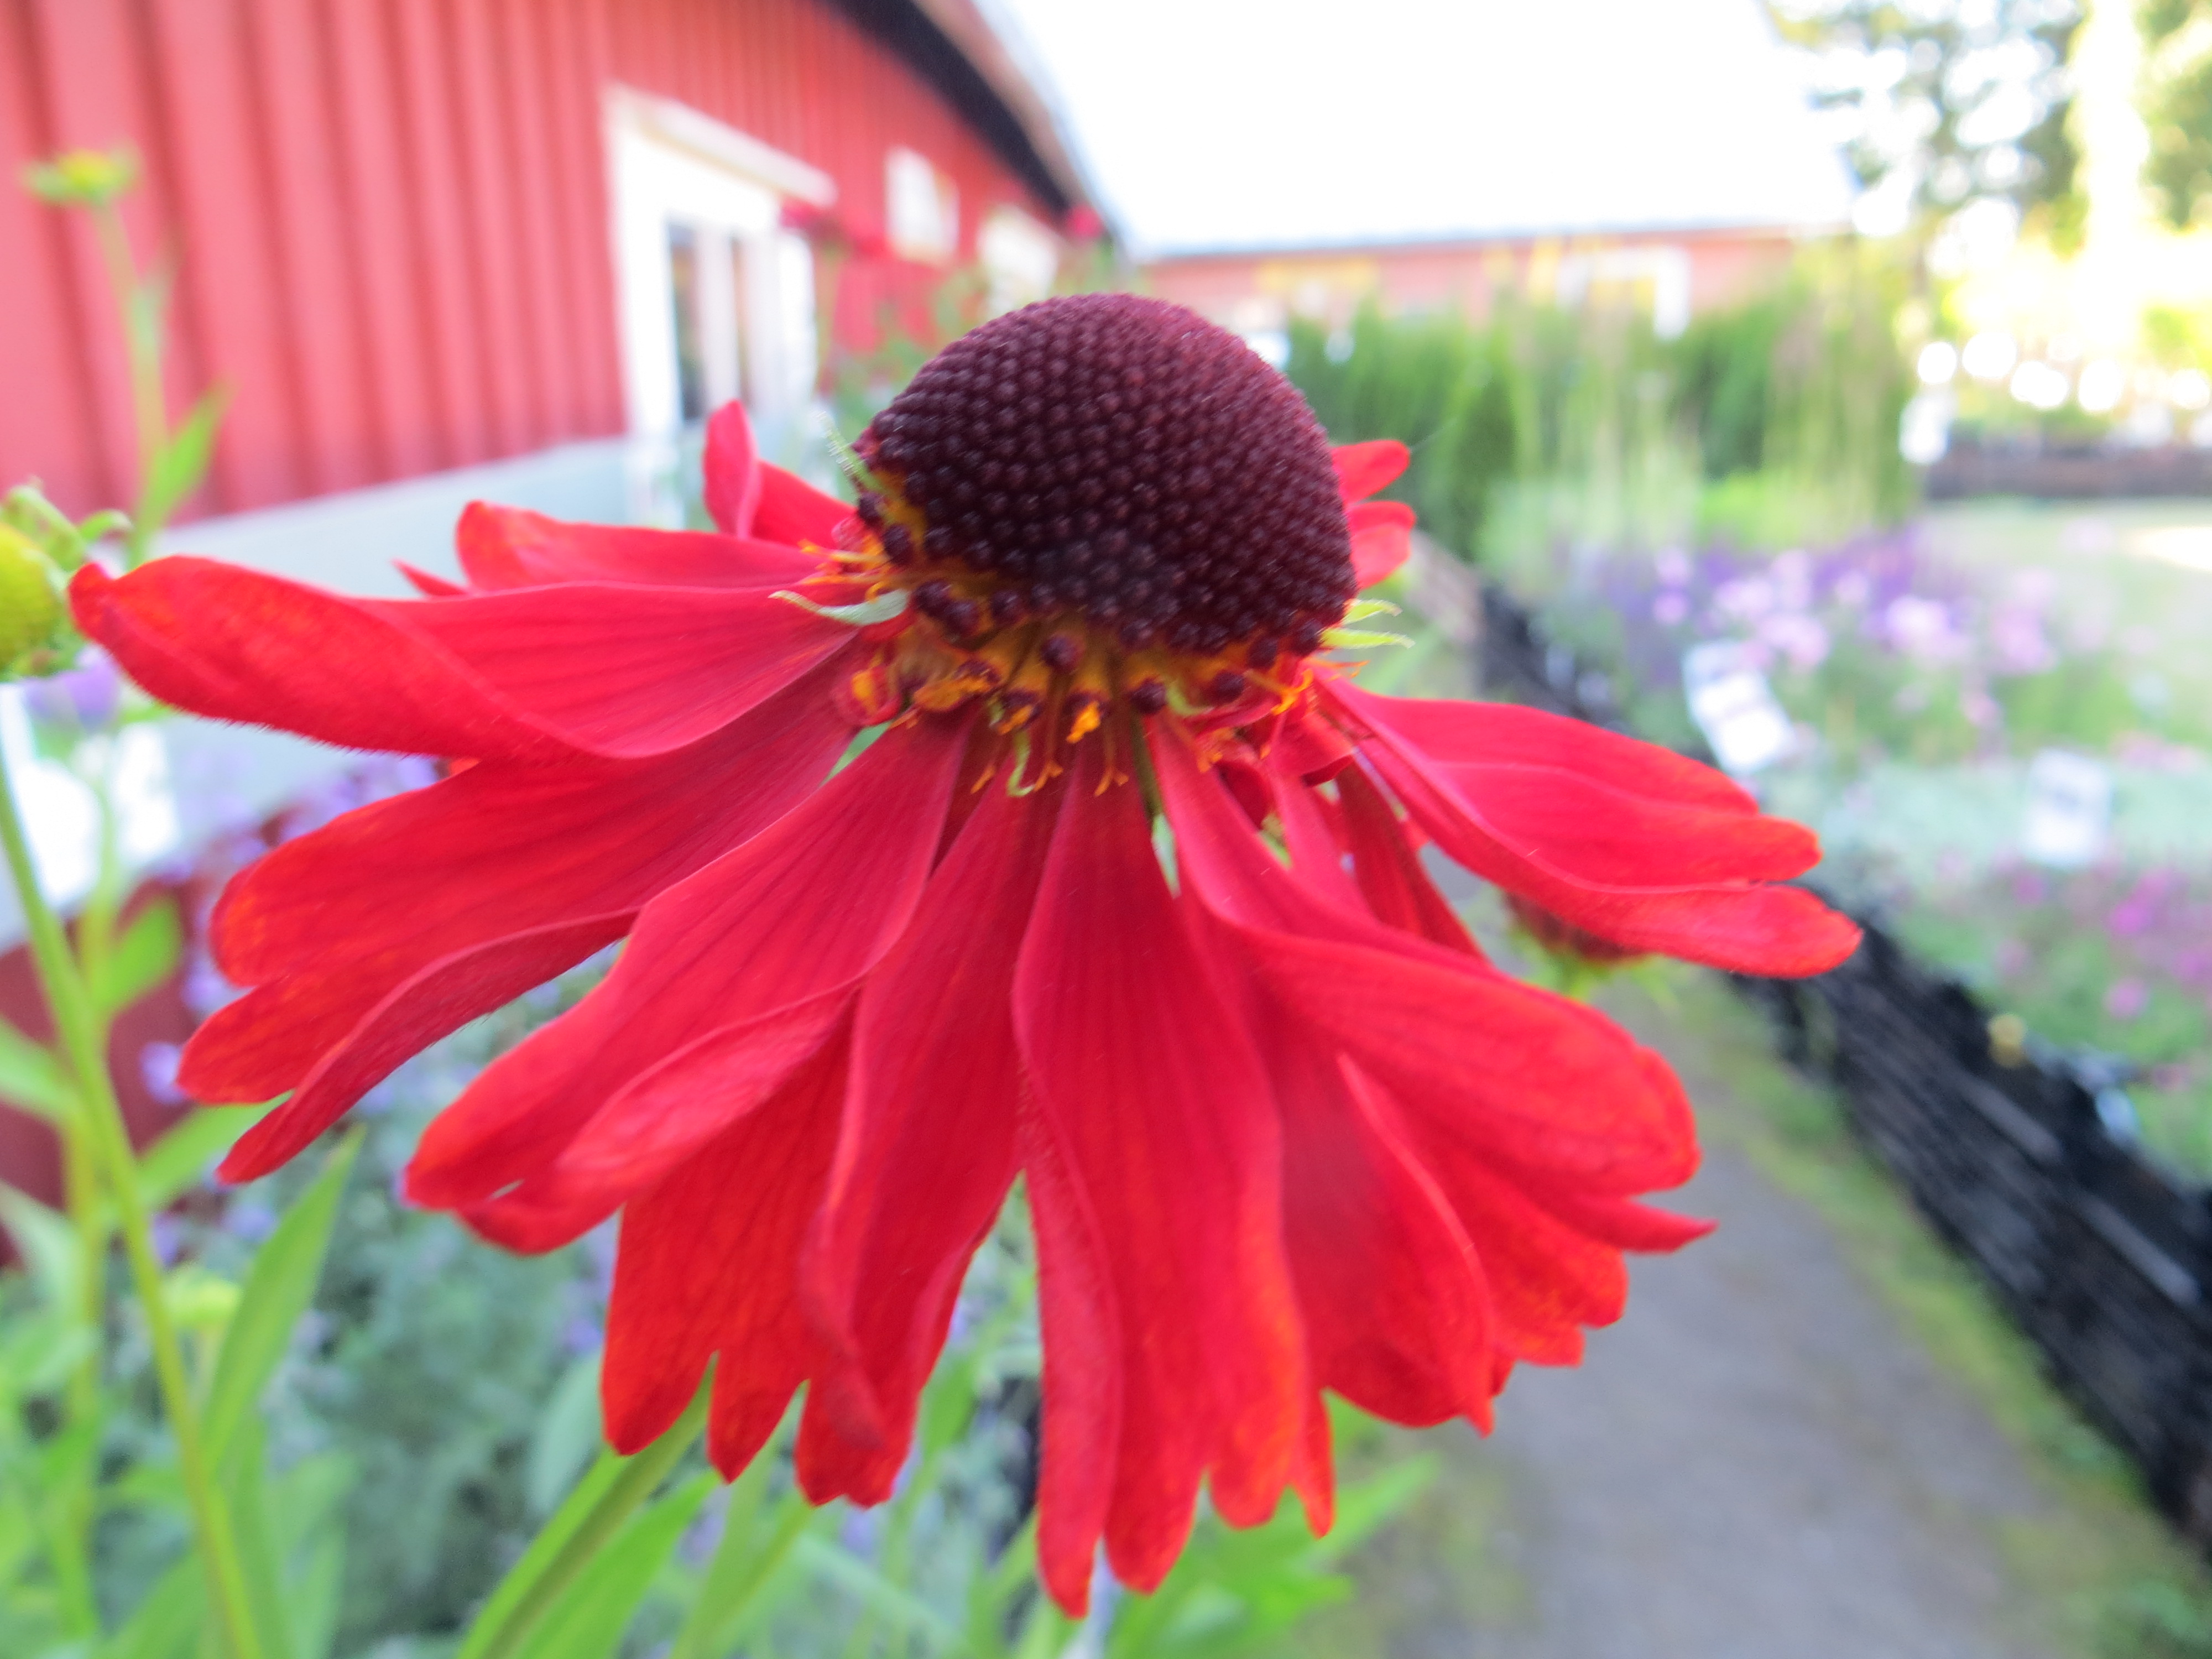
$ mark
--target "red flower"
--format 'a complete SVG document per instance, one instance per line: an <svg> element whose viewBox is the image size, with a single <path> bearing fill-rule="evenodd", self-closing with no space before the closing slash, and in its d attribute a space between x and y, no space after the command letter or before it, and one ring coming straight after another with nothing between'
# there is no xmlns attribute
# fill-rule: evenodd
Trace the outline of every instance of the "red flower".
<svg viewBox="0 0 2212 1659"><path fill-rule="evenodd" d="M1154 1586L1179 1551L1201 1479L1231 1522L1263 1519L1289 1486L1325 1526L1331 1482L1323 1388L1399 1422L1486 1421L1513 1364L1576 1360L1582 1330L1621 1311L1624 1249L1671 1249L1704 1228L1634 1201L1686 1180L1698 1161L1687 1104L1668 1067L1596 1012L1523 985L1489 966L1416 856L1419 840L1596 938L1746 971L1802 975L1840 961L1856 932L1802 891L1764 884L1808 868L1817 848L1717 774L1664 751L1521 708L1373 696L1319 653L1356 589L1403 559L1411 514L1365 498L1405 465L1395 443L1329 451L1297 395L1233 337L1159 301L1096 296L1048 302L986 325L936 359L862 438L872 478L856 514L754 458L741 410L711 428L708 498L720 535L595 529L479 506L460 526L466 592L423 578L424 601L362 602L189 557L76 581L79 618L155 696L201 714L467 763L434 787L362 809L277 851L233 883L214 923L219 962L249 993L211 1019L187 1050L182 1080L203 1099L289 1096L224 1165L242 1180L292 1157L404 1057L620 936L630 943L601 987L491 1066L423 1136L408 1190L515 1249L549 1249L623 1212L604 1382L609 1435L627 1450L665 1431L716 1359L709 1451L731 1473L755 1455L804 1381L798 1476L816 1500L889 1492L967 1262L1023 1174L1039 1243L1045 1365L1040 1550L1053 1594L1079 1609L1099 1539L1127 1583ZM824 784L856 727L890 724Z"/></svg>

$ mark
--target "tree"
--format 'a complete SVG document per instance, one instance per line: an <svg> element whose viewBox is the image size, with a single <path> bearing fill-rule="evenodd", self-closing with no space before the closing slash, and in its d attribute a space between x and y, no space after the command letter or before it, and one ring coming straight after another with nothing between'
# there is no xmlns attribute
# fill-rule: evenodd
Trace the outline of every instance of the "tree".
<svg viewBox="0 0 2212 1659"><path fill-rule="evenodd" d="M2156 197L2164 217L2176 230L2186 230L2212 203L2212 6L2204 0L2147 0L2137 13L2147 58L2140 106L2152 143L2143 176Z"/></svg>
<svg viewBox="0 0 2212 1659"><path fill-rule="evenodd" d="M1778 33L1811 58L1816 106L1834 112L1846 131L1846 155L1862 185L1892 201L1904 223L1925 230L1975 201L1998 200L2042 216L2057 243L2077 242L2084 214L2075 176L2080 155L2066 126L2072 100L2066 64L2085 13L2080 0L1766 0Z"/></svg>

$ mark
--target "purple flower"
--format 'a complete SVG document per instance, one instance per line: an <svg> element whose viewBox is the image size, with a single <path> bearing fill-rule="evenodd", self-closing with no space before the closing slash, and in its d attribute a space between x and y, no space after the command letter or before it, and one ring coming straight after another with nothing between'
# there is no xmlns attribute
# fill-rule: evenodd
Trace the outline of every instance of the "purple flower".
<svg viewBox="0 0 2212 1659"><path fill-rule="evenodd" d="M2130 1022L2143 1012L2148 1003L2148 990L2141 980L2130 976L2116 981L2108 988L2104 1001L2105 1012L2116 1019Z"/></svg>
<svg viewBox="0 0 2212 1659"><path fill-rule="evenodd" d="M152 1041L141 1048L139 1064L141 1077L150 1096L161 1105L174 1106L184 1103L187 1097L176 1084L181 1049L179 1044Z"/></svg>
<svg viewBox="0 0 2212 1659"><path fill-rule="evenodd" d="M95 647L87 648L76 669L25 684L25 702L34 720L51 726L88 732L106 729L115 718L119 704L121 679L111 659Z"/></svg>

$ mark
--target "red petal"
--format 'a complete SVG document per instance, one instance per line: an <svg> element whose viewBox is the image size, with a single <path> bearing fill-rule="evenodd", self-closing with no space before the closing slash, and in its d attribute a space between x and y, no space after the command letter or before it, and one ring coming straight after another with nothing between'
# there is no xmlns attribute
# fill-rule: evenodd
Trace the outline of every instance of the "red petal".
<svg viewBox="0 0 2212 1659"><path fill-rule="evenodd" d="M855 995L850 985L842 985L753 1018L711 1030L639 1074L589 1120L548 1170L526 1179L514 1189L468 1212L471 1226L510 1249L539 1252L572 1242L610 1215L627 1197L652 1187L740 1119L773 1102L802 1066L833 1041L843 1045L843 1022Z"/></svg>
<svg viewBox="0 0 2212 1659"><path fill-rule="evenodd" d="M1038 1256L1038 1298L1042 1344L1041 1458L1037 1492L1039 1568L1048 1589L1065 1612L1079 1619L1087 1612L1094 1560L1111 1504L1121 1436L1127 1349L1115 1301L1111 1255L1089 1200L1047 1115L1032 1109L1021 1120L1021 1154Z"/></svg>
<svg viewBox="0 0 2212 1659"><path fill-rule="evenodd" d="M1422 1159L1449 1198L1484 1266L1498 1324L1501 1346L1514 1358L1542 1364L1572 1364L1582 1358L1582 1328L1610 1324L1618 1319L1626 1304L1627 1279L1619 1250L1569 1227L1538 1205L1521 1186L1463 1148L1441 1138L1428 1137L1422 1141Z"/></svg>
<svg viewBox="0 0 2212 1659"><path fill-rule="evenodd" d="M1014 1019L1041 1114L1109 1242L1127 1369L1117 1477L1106 1531L1109 1554L1123 1582L1149 1590L1165 1575L1188 1530L1200 1472L1211 1468L1215 1503L1233 1523L1250 1524L1273 1512L1304 1434L1302 1334L1279 1240L1279 1146L1256 1055L1207 978L1158 867L1140 794L1131 784L1096 793L1102 763L1095 744L1079 758L1018 966Z"/></svg>
<svg viewBox="0 0 2212 1659"><path fill-rule="evenodd" d="M1617 738L1578 755L1598 776L1515 760L1444 763L1407 736L1403 727L1440 725L1431 711L1452 705L1413 705L1374 697L1335 682L1328 693L1376 734L1364 750L1421 825L1456 862L1603 939L1743 972L1796 975L1825 971L1851 953L1858 929L1803 890L1750 884L1799 871L1817 858L1817 844L1802 827L1741 810L1678 757ZM1502 705L1465 704L1478 714L1441 725L1462 752L1482 750L1474 726ZM1507 720L1501 753L1538 728Z"/></svg>
<svg viewBox="0 0 2212 1659"><path fill-rule="evenodd" d="M754 708L855 638L854 629L759 589L712 590L580 582L518 589L434 602L361 601L359 607L441 647L498 696L578 749L620 758L663 753L698 740Z"/></svg>
<svg viewBox="0 0 2212 1659"><path fill-rule="evenodd" d="M733 536L751 535L761 488L757 447L744 404L733 399L718 409L708 421L702 467L704 502L711 519L724 533Z"/></svg>
<svg viewBox="0 0 2212 1659"><path fill-rule="evenodd" d="M777 466L764 463L760 469L761 495L751 533L764 540L826 549L837 546L840 528L854 516L854 507Z"/></svg>
<svg viewBox="0 0 2212 1659"><path fill-rule="evenodd" d="M1334 1054L1278 1013L1262 1033L1276 1099L1282 1112L1285 1150L1285 1224L1317 1385L1331 1388L1360 1407L1399 1423L1426 1425L1463 1415L1487 1429L1492 1375L1492 1316L1481 1267L1450 1206L1419 1164L1395 1115L1376 1090L1341 1070Z"/></svg>
<svg viewBox="0 0 2212 1659"><path fill-rule="evenodd" d="M259 573L185 555L153 561L118 580L89 563L73 578L70 596L78 625L107 648L136 682L162 702L210 718L270 726L349 748L544 763L573 752L568 741L536 722L446 653L358 602ZM418 602L424 609L466 603L447 599Z"/></svg>
<svg viewBox="0 0 2212 1659"><path fill-rule="evenodd" d="M588 1121L634 1079L708 1030L737 1024L858 979L897 939L918 901L967 736L965 721L935 719L890 732L807 801L762 834L658 896L642 912L629 945L608 979L577 1006L501 1057L425 1131L406 1177L411 1198L432 1207L471 1206L549 1167Z"/></svg>
<svg viewBox="0 0 2212 1659"><path fill-rule="evenodd" d="M1363 589L1378 583L1395 573L1410 556L1415 514L1413 507L1394 501L1374 501L1352 506L1347 512L1352 562L1358 586Z"/></svg>
<svg viewBox="0 0 2212 1659"><path fill-rule="evenodd" d="M1410 460L1410 452L1405 444L1394 440L1377 440L1334 447L1333 458L1344 502L1348 506L1389 485L1402 474Z"/></svg>
<svg viewBox="0 0 2212 1659"><path fill-rule="evenodd" d="M1340 678L1323 686L1324 696L1374 730L1384 731L1440 764L1548 766L1595 776L1613 787L1666 801L1750 815L1759 811L1754 799L1724 774L1658 745L1622 736L1590 723L1515 704L1462 700L1382 697Z"/></svg>
<svg viewBox="0 0 2212 1659"><path fill-rule="evenodd" d="M1188 890L1245 938L1254 973L1278 1000L1415 1107L1493 1154L1620 1194L1679 1184L1695 1169L1695 1142L1687 1105L1670 1073L1601 1014L1498 975L1476 961L1328 904L1285 872L1180 744L1155 744L1154 768L1176 839L1177 862Z"/></svg>
<svg viewBox="0 0 2212 1659"><path fill-rule="evenodd" d="M397 1066L425 1047L561 972L622 935L630 921L625 914L574 921L501 939L444 957L416 972L381 1000L308 1073L283 1105L258 1122L226 1157L218 1172L228 1182L257 1179L295 1156Z"/></svg>
<svg viewBox="0 0 2212 1659"><path fill-rule="evenodd" d="M1015 1173L1015 1127L1020 1080L1011 1012L1015 962L1058 814L1057 788L1024 799L989 788L932 879L908 933L868 977L856 1021L853 1074L837 1157L806 1261L804 1284L823 1340L838 1361L822 1384L830 1407L848 1424L848 1437L883 1447L870 1488L849 1493L865 1503L880 1500L903 1456L920 1390L934 1360L967 1261L997 1216Z"/></svg>
<svg viewBox="0 0 2212 1659"><path fill-rule="evenodd" d="M465 508L456 532L459 558L471 584L479 591L496 591L563 582L627 583L711 588L793 586L818 573L820 559L783 544L729 535L563 522L533 512L476 502Z"/></svg>
<svg viewBox="0 0 2212 1659"><path fill-rule="evenodd" d="M1648 1253L1669 1253L1715 1231L1713 1221L1685 1216L1626 1200L1593 1195L1535 1183L1523 1183L1523 1190L1532 1201L1577 1231L1617 1249Z"/></svg>
<svg viewBox="0 0 2212 1659"><path fill-rule="evenodd" d="M476 766L437 783L357 809L274 850L230 882L217 905L210 931L219 965L234 982L257 986L289 973L320 974L337 957L350 961L392 953L394 982L409 969L489 938L576 916L634 909L775 821L817 787L851 735L830 703L824 668L697 745L642 762L580 759L562 767Z"/></svg>
<svg viewBox="0 0 2212 1659"><path fill-rule="evenodd" d="M742 1118L659 1185L630 1203L622 1218L601 1384L607 1437L618 1452L633 1454L669 1428L692 1399L708 1358L719 1352L708 1438L709 1455L725 1475L734 1477L771 1433L811 1364L814 1347L794 1295L797 1255L820 1194L835 1139L844 1079L844 1054L835 1044L796 1074L772 1103Z"/></svg>
<svg viewBox="0 0 2212 1659"><path fill-rule="evenodd" d="M1384 922L1480 959L1483 954L1423 866L1393 808L1359 768L1351 767L1338 775L1339 798L1352 850L1354 875L1360 890L1376 915Z"/></svg>
<svg viewBox="0 0 2212 1659"><path fill-rule="evenodd" d="M428 601L355 600L240 568L179 555L150 562L118 580L88 565L72 580L72 602L81 626L156 697L203 715L291 730L343 747L542 763L581 750L622 757L662 752L702 737L757 705L854 638L852 630L760 591L720 592L579 584Z"/></svg>
<svg viewBox="0 0 2212 1659"><path fill-rule="evenodd" d="M326 1120L351 1103L340 1088L369 1087L392 1062L451 1030L456 973L472 974L473 1016L499 1006L524 962L540 963L547 978L629 927L629 916L651 897L770 823L812 788L848 736L814 683L804 683L743 722L673 758L641 763L585 762L566 768L476 767L434 786L366 806L277 849L232 882L218 905L212 930L218 959L231 979L258 988L211 1015L187 1042L179 1084L197 1099L262 1099L304 1085ZM586 922L566 960L555 945L563 926ZM368 1068L347 1047L373 1040L381 1058ZM477 956L519 935L521 956ZM428 976L369 1020L371 1012L420 975ZM305 1099L295 1099L278 1117L308 1116Z"/></svg>
<svg viewBox="0 0 2212 1659"><path fill-rule="evenodd" d="M421 569L403 561L395 561L395 564L404 578L419 592L427 598L443 598L460 596L467 592L466 588L447 579Z"/></svg>

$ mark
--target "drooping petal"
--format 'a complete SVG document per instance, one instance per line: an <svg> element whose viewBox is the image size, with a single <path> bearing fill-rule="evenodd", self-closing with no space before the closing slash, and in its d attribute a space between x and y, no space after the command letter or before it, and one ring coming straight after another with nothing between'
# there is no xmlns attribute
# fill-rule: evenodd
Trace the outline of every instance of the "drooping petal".
<svg viewBox="0 0 2212 1659"><path fill-rule="evenodd" d="M1351 507L1347 512L1354 572L1359 588L1365 589L1393 575L1410 557L1415 515L1413 507L1394 501L1366 501Z"/></svg>
<svg viewBox="0 0 2212 1659"><path fill-rule="evenodd" d="M1479 958L1482 954L1462 921L1437 890L1407 840L1395 811L1359 767L1353 766L1339 774L1336 780L1357 884L1375 915L1384 922Z"/></svg>
<svg viewBox="0 0 2212 1659"><path fill-rule="evenodd" d="M644 902L768 826L809 793L848 739L817 675L743 721L673 757L639 763L585 762L562 768L473 767L442 782L359 809L276 850L231 882L218 904L211 932L218 961L232 981L257 988L205 1020L185 1048L179 1085L199 1100L263 1099L294 1088L301 1093L243 1144L227 1170L240 1179L257 1148L289 1122L327 1123L399 1060L618 937Z"/></svg>
<svg viewBox="0 0 2212 1659"><path fill-rule="evenodd" d="M781 817L817 788L851 734L830 703L827 669L814 673L704 741L668 756L638 761L580 760L558 768L477 765L436 783L354 810L261 858L225 888L210 931L219 966L234 982L248 986L389 952L413 966L481 939L570 917L634 909Z"/></svg>
<svg viewBox="0 0 2212 1659"><path fill-rule="evenodd" d="M1097 1216L1049 1119L1030 1100L1021 1116L1020 1148L1038 1258L1038 1304L1042 1354L1037 1546L1040 1573L1056 1602L1073 1618L1087 1613L1094 1561L1112 1503L1121 1434L1127 1350L1116 1302L1111 1254Z"/></svg>
<svg viewBox="0 0 2212 1659"><path fill-rule="evenodd" d="M1620 735L1588 722L1516 704L1462 700L1382 697L1340 678L1323 686L1325 698L1372 729L1384 730L1442 765L1547 765L1597 778L1614 787L1660 800L1749 815L1759 812L1757 802L1728 775L1661 746Z"/></svg>
<svg viewBox="0 0 2212 1659"><path fill-rule="evenodd" d="M853 629L760 588L709 590L599 582L566 582L438 601L359 601L358 606L441 648L498 696L576 748L617 758L665 753L702 738L749 711L856 638Z"/></svg>
<svg viewBox="0 0 2212 1659"><path fill-rule="evenodd" d="M628 1196L653 1187L738 1120L775 1101L796 1072L830 1043L843 1046L853 994L850 986L838 985L744 1020L716 1028L684 1045L635 1078L586 1122L548 1169L525 1180L516 1189L468 1211L471 1226L492 1242L517 1251L538 1253L569 1243L612 1213Z"/></svg>
<svg viewBox="0 0 2212 1659"><path fill-rule="evenodd" d="M1454 1207L1486 1270L1501 1349L1513 1358L1541 1364L1573 1364L1582 1358L1583 1328L1608 1325L1619 1318L1626 1304L1628 1280L1620 1249L1571 1227L1534 1201L1519 1181L1510 1178L1462 1142L1434 1133L1420 1138L1419 1157Z"/></svg>
<svg viewBox="0 0 2212 1659"><path fill-rule="evenodd" d="M1336 447L1332 454L1343 501L1347 507L1388 486L1403 473L1411 459L1408 447L1395 440L1378 440Z"/></svg>
<svg viewBox="0 0 2212 1659"><path fill-rule="evenodd" d="M410 975L372 1007L344 1037L324 1054L283 1105L259 1121L226 1157L217 1172L223 1180L243 1182L270 1172L303 1150L368 1090L421 1049L556 975L622 935L631 918L622 914L576 920L505 937L442 957Z"/></svg>
<svg viewBox="0 0 2212 1659"><path fill-rule="evenodd" d="M725 1475L733 1477L764 1444L812 1363L813 1342L794 1292L797 1259L834 1147L845 1078L843 1047L833 1044L800 1068L770 1103L738 1120L657 1185L629 1203L621 1222L601 1385L607 1438L618 1451L633 1454L666 1431L694 1395L708 1358L719 1352L708 1438L709 1455Z"/></svg>
<svg viewBox="0 0 2212 1659"><path fill-rule="evenodd" d="M1172 1563L1190 1524L1198 1480L1210 1468L1216 1504L1231 1521L1249 1525L1273 1511L1305 1433L1302 1338L1279 1233L1279 1146L1259 1063L1240 1024L1211 985L1158 866L1139 790L1127 784L1097 793L1101 745L1090 744L1075 767L1016 975L1015 1025L1042 1118L1113 1251L1109 1265L1124 1357L1121 1422L1106 1540L1117 1575L1140 1589L1155 1586Z"/></svg>
<svg viewBox="0 0 2212 1659"><path fill-rule="evenodd" d="M410 1198L432 1207L476 1207L515 1183L514 1201L529 1203L531 1178L546 1171L596 1113L623 1106L621 1092L634 1079L708 1030L740 1024L856 981L896 941L918 902L967 737L966 722L939 720L893 729L810 799L768 830L653 900L641 912L629 945L607 979L575 1007L497 1060L425 1131L406 1176ZM629 1106L650 1110L649 1097Z"/></svg>
<svg viewBox="0 0 2212 1659"><path fill-rule="evenodd" d="M1463 955L1331 905L1280 869L1224 792L1181 744L1155 744L1154 767L1176 836L1178 869L1199 902L1245 939L1251 970L1275 1000L1404 1100L1499 1158L1612 1194L1679 1185L1696 1167L1693 1127L1679 1085L1662 1064L1595 1011L1517 982Z"/></svg>
<svg viewBox="0 0 2212 1659"><path fill-rule="evenodd" d="M1285 1225L1317 1386L1330 1388L1362 1408L1401 1424L1426 1425L1463 1415L1486 1430L1492 1386L1492 1321L1481 1266L1450 1206L1419 1162L1386 1099L1277 1010L1260 1031L1275 1098L1282 1115L1285 1152Z"/></svg>
<svg viewBox="0 0 2212 1659"><path fill-rule="evenodd" d="M1440 761L1401 729L1433 718L1424 713L1407 721L1394 700L1374 697L1338 683L1328 694L1374 734L1364 752L1422 827L1456 862L1603 939L1744 972L1795 975L1826 970L1856 949L1858 928L1803 890L1765 884L1808 867L1818 856L1817 842L1801 827L1748 811L1679 757L1601 746L1583 749L1591 773L1525 758ZM1481 750L1462 725L1449 732L1462 754ZM1505 725L1524 737L1542 729L1509 720ZM1486 714L1497 705L1466 705ZM1510 737L1492 753L1510 752Z"/></svg>
<svg viewBox="0 0 2212 1659"><path fill-rule="evenodd" d="M1014 1174L1020 1077L1011 1009L1016 958L1058 815L1057 786L1024 799L989 787L933 875L908 933L870 975L858 1006L853 1072L839 1148L804 1270L810 1306L835 1364L818 1385L829 1407L849 1425L848 1438L879 1448L866 1468L821 1472L814 1486L836 1488L865 1503L881 1500L904 1456L920 1391L935 1359L965 1265L998 1215Z"/></svg>
<svg viewBox="0 0 2212 1659"><path fill-rule="evenodd" d="M817 573L820 558L781 544L727 534L611 526L562 521L526 510L474 502L465 507L456 532L459 560L474 589L489 592L564 582L630 583L704 588L790 586Z"/></svg>

